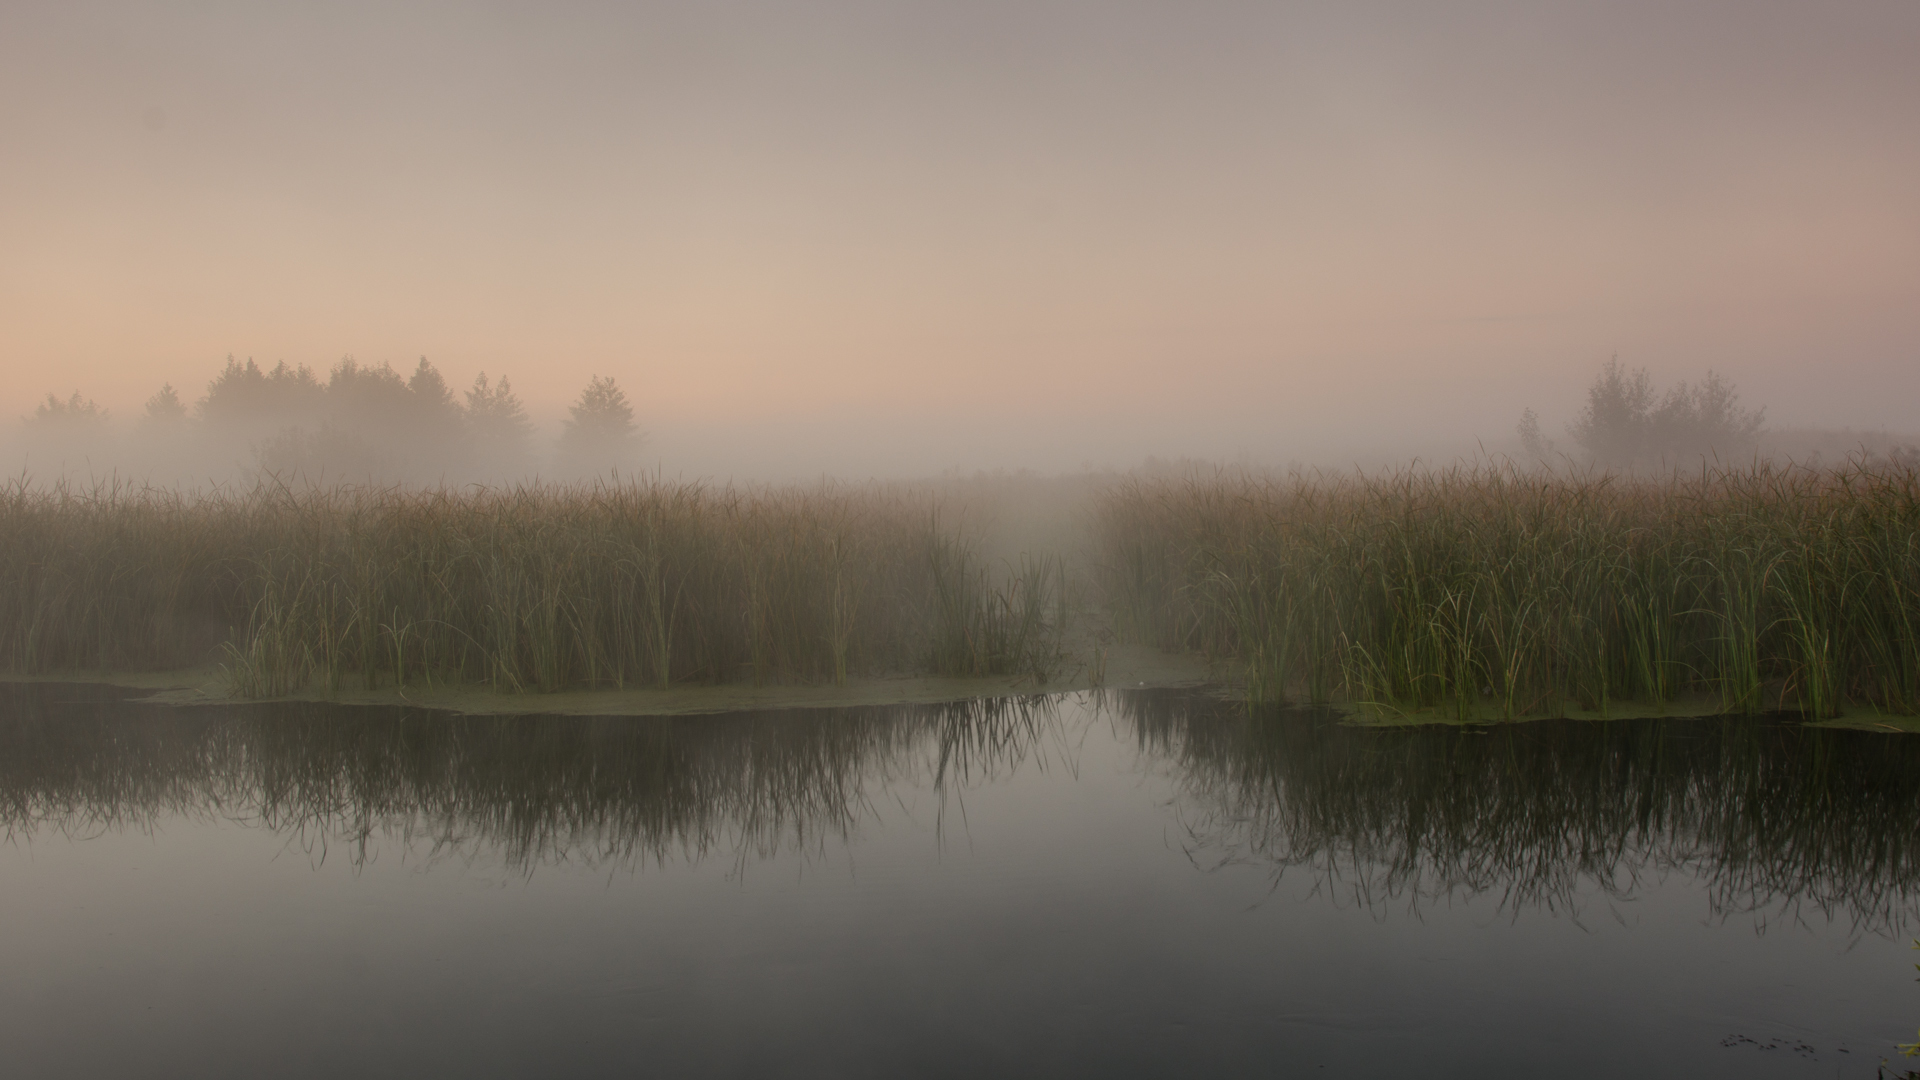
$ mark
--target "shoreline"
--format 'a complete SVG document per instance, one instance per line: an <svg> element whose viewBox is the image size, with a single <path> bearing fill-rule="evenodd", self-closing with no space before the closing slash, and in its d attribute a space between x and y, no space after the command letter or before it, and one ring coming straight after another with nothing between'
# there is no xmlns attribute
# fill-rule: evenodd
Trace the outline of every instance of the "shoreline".
<svg viewBox="0 0 1920 1080"><path fill-rule="evenodd" d="M218 665L148 672L63 671L37 675L0 673L3 683L82 683L151 692L142 703L179 706L312 702L348 705L407 705L473 716L542 715L611 716L669 716L717 714L752 710L920 704L1124 688L1193 689L1224 684L1202 657L1164 653L1150 646L1113 646L1105 650L1105 675L1096 680L1082 663L1068 675L1041 683L1030 677L875 676L849 679L846 685L766 684L736 683L582 689L553 692L500 692L481 684L416 682L403 686L307 690L273 698L232 697L226 691L226 672Z"/></svg>
<svg viewBox="0 0 1920 1080"><path fill-rule="evenodd" d="M1225 697L1240 697L1238 679L1198 655L1165 653L1152 646L1116 645L1104 649L1105 671L1097 680L1082 662L1068 676L1041 683L1029 677L874 676L850 679L846 685L724 683L622 688L603 687L552 692L498 692L484 684L419 682L371 689L310 690L273 698L231 697L226 691L227 672L219 665L145 672L62 671L33 675L0 671L0 683L58 683L99 685L146 692L140 703L170 706L256 705L286 702L418 707L468 716L558 715L565 716L687 716L749 711L925 704L1110 690L1144 689L1210 691ZM1557 719L1597 722L1650 719L1708 719L1726 716L1713 696L1696 694L1658 703L1624 701L1603 712L1565 703L1555 709L1508 718L1484 704L1466 719L1438 707L1412 710L1382 709L1355 702L1277 705L1272 708L1322 707L1342 714L1343 724L1382 728L1443 726L1479 728ZM1920 717L1885 713L1868 706L1848 706L1836 717L1805 722L1809 727L1920 735ZM1756 715L1793 714L1789 708Z"/></svg>

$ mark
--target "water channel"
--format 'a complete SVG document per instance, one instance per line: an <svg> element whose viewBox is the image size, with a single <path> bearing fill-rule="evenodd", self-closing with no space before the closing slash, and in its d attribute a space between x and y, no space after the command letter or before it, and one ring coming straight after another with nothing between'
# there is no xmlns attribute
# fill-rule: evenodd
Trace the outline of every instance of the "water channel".
<svg viewBox="0 0 1920 1080"><path fill-rule="evenodd" d="M0 1036L11 1076L1242 1076L1869 1077L1920 1024L1911 940L1920 927L1920 738L1804 727L1787 717L1545 722L1478 728L1366 728L1315 711L1258 711L1197 692L1137 691L911 706L667 718L463 717L410 709L313 705L157 707L102 686L0 685L0 964Z"/></svg>

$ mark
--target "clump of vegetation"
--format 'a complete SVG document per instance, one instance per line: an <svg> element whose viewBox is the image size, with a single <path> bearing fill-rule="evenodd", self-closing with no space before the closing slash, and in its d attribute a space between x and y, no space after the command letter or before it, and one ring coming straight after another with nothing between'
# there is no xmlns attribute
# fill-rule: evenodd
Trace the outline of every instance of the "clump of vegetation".
<svg viewBox="0 0 1920 1080"><path fill-rule="evenodd" d="M270 486L198 497L150 488L36 489L20 484L0 494L0 665L24 673L79 668L162 668L197 662L224 648L237 695L266 698L309 688L462 680L511 691L703 681L821 682L870 671L1048 677L1062 660L1066 586L1056 559L1031 559L996 574L964 536L941 527L934 498L874 487L750 489L652 481L445 491Z"/></svg>
<svg viewBox="0 0 1920 1080"><path fill-rule="evenodd" d="M464 408L435 367L422 356L410 376L403 376L387 364L362 364L349 357L334 365L324 381L309 368L279 364L269 371L231 359L193 411L207 432L252 439L259 466L271 475L320 479L364 479L373 477L460 475L476 464L490 465L526 456L528 430L524 410L505 378L490 385L483 373L467 393Z"/></svg>
<svg viewBox="0 0 1920 1080"><path fill-rule="evenodd" d="M103 423L107 418L107 412L76 390L65 400L52 393L48 394L45 402L37 406L34 415L28 422L42 427L81 426Z"/></svg>
<svg viewBox="0 0 1920 1080"><path fill-rule="evenodd" d="M550 447L538 446L534 425L509 380L480 374L463 394L456 394L425 356L407 374L384 362L367 365L347 356L325 372L281 362L271 367L230 357L199 399L189 402L171 383L163 384L123 434L133 441L122 446L105 410L77 391L65 399L51 394L19 428L34 474L71 475L70 462L87 461L86 475L97 475L100 461L126 461L134 475L171 472L178 476L269 476L302 483L460 482L542 474L581 478L635 466L643 440L625 391L611 377L595 376L582 391L560 436Z"/></svg>
<svg viewBox="0 0 1920 1080"><path fill-rule="evenodd" d="M725 681L840 682L867 672L1050 677L1068 664L1069 572L1064 558L982 548L979 534L949 526L971 487L720 487L657 480L456 490L272 485L200 495L113 485L84 490L19 484L0 492L0 667L15 671L168 668L222 658L242 696L446 680L520 691ZM1759 464L1658 475L1559 473L1501 465L1346 476L1211 473L1101 481L1086 519L1098 595L1113 637L1235 660L1253 700L1355 701L1387 710L1472 718L1635 707L1709 695L1730 712L1791 708L1829 717L1852 705L1914 715L1920 701L1920 465L1865 458L1838 470ZM1070 553L1078 541L1055 530L1024 549Z"/></svg>
<svg viewBox="0 0 1920 1080"><path fill-rule="evenodd" d="M1121 483L1101 505L1097 522L1099 564L1118 632L1139 641L1237 658L1244 664L1250 696L1257 700L1345 698L1395 710L1441 710L1459 717L1539 714L1573 706L1604 711L1623 701L1665 702L1687 692L1711 693L1730 711L1792 707L1829 717L1851 702L1909 715L1920 708L1920 471L1908 463L1863 461L1831 471L1765 464L1653 476L1532 471L1498 466L1347 476L1296 475L1282 480L1230 473Z"/></svg>
<svg viewBox="0 0 1920 1080"><path fill-rule="evenodd" d="M633 410L625 394L611 377L592 376L577 402L570 407L557 448L557 463L563 472L592 472L600 462L629 461L640 437L636 429Z"/></svg>
<svg viewBox="0 0 1920 1080"><path fill-rule="evenodd" d="M505 375L492 382L484 371L477 375L473 384L465 393L465 416L469 430L469 443L481 467L481 476L506 472L517 465L522 465L530 458L534 425Z"/></svg>
<svg viewBox="0 0 1920 1080"><path fill-rule="evenodd" d="M1568 432L1590 462L1611 468L1676 462L1719 454L1724 456L1753 449L1765 422L1765 409L1742 409L1734 383L1710 370L1698 384L1678 383L1660 395L1646 368L1628 369L1615 357L1606 364L1588 388L1586 404ZM1556 456L1555 444L1541 433L1538 415L1530 408L1524 411L1516 429L1525 453L1537 461L1552 461Z"/></svg>

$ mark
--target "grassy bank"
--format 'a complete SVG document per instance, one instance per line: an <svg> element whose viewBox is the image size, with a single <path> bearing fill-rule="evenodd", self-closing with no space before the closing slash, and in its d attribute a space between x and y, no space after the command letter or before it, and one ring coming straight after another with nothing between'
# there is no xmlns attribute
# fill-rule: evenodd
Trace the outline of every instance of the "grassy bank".
<svg viewBox="0 0 1920 1080"><path fill-rule="evenodd" d="M1254 700L1364 701L1383 709L1471 718L1550 714L1570 706L1604 713L1620 702L1659 703L1702 692L1730 712L1790 707L1829 717L1851 703L1909 715L1920 707L1920 478L1912 467L1884 466L1818 470L1762 465L1647 478L1603 474L1557 475L1494 467L1358 476L1268 478L1237 474L1124 482L1100 506L1095 529L1105 591L1122 637L1238 658Z"/></svg>
<svg viewBox="0 0 1920 1080"><path fill-rule="evenodd" d="M281 486L203 495L109 486L88 490L15 488L0 495L0 665L14 672L179 667L222 657L237 695L266 698L308 689L461 681L507 691L706 682L843 682L856 673L905 671L944 675L1047 675L1063 661L1064 566L1046 554L990 564L930 495L872 487L757 489L645 482L438 492L342 487L297 490Z"/></svg>

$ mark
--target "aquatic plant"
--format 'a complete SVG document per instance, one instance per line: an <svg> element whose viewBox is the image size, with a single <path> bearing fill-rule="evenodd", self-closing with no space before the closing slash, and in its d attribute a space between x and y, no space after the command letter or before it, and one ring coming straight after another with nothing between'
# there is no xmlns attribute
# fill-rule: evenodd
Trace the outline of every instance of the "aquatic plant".
<svg viewBox="0 0 1920 1080"><path fill-rule="evenodd" d="M0 493L0 666L27 673L77 668L165 668L222 656L240 697L273 697L306 688L462 680L514 691L706 681L823 682L869 671L1049 677L1062 661L1066 587L1059 560L1040 556L996 569L959 530L943 528L936 497L874 486L743 488L650 480L454 491L276 485L198 495L109 484L85 491L18 484Z"/></svg>
<svg viewBox="0 0 1920 1080"><path fill-rule="evenodd" d="M1295 474L1284 479L1226 472L1175 479L1134 478L1116 486L1096 511L1097 566L1117 632L1143 642L1239 659L1255 700L1348 698L1389 710L1438 710L1457 717L1534 715L1573 705L1605 713L1622 701L1665 702L1682 693L1710 693L1729 711L1790 707L1829 717L1851 702L1909 715L1920 709L1920 475L1911 464L1858 462L1834 470L1760 464L1654 476L1593 472L1556 473L1493 465L1364 475Z"/></svg>

